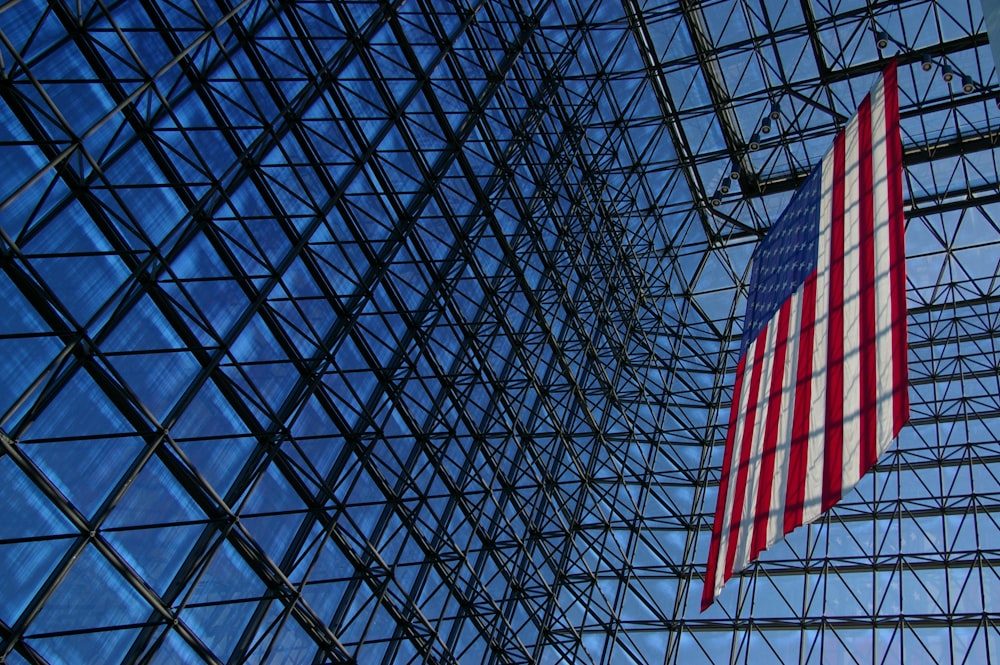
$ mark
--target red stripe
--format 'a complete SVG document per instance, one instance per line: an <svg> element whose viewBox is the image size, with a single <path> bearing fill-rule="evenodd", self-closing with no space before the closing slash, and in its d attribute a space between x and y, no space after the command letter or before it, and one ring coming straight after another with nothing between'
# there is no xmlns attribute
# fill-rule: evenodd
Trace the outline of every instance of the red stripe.
<svg viewBox="0 0 1000 665"><path fill-rule="evenodd" d="M874 214L873 208L874 200L872 161L871 100L869 96L864 99L857 113L858 121L859 212L860 250L859 260L860 280L860 332L860 406L859 435L860 439L859 478L865 474L877 460L877 395L875 283Z"/></svg>
<svg viewBox="0 0 1000 665"><path fill-rule="evenodd" d="M844 284L844 219L845 135L842 130L834 141L833 162L830 277L829 284L829 311L826 411L826 441L824 457L824 478L822 508L824 512L837 502L841 496L842 484L844 385L844 333L843 310Z"/></svg>
<svg viewBox="0 0 1000 665"><path fill-rule="evenodd" d="M732 461L736 424L740 400L743 375L745 367L745 358L741 357L737 365L734 391L730 413L722 470L713 525L713 529L705 580L702 597L701 611L705 610L714 601L714 590L722 528L722 524L729 482L729 473Z"/></svg>
<svg viewBox="0 0 1000 665"><path fill-rule="evenodd" d="M775 453L777 445L779 417L781 413L781 403L791 304L794 294L783 303L778 316L774 355L771 371L771 378L769 392L766 398L767 408L758 487L753 522L753 532L749 557L752 560L766 548L767 526L770 508L771 491L774 478Z"/></svg>
<svg viewBox="0 0 1000 665"><path fill-rule="evenodd" d="M740 454L740 458L735 487L729 538L723 579L728 580L732 575L738 539L738 534L745 501L750 452L751 452L755 419L758 405L759 388L761 379L764 349L768 327L765 327L759 334L757 339L748 397Z"/></svg>
<svg viewBox="0 0 1000 665"><path fill-rule="evenodd" d="M902 152L899 128L899 109L896 62L895 58L884 72L883 79L885 91L886 140L887 153L890 250L890 272L892 315L893 379L893 436L897 435L907 420L909 412L907 366L906 280L905 271L905 223L903 209L902 178Z"/></svg>
<svg viewBox="0 0 1000 665"><path fill-rule="evenodd" d="M787 534L802 524L802 520L809 441L813 351L815 324L816 294L816 275L814 271L804 283L802 303L802 312L793 417L792 439L789 455L789 469L788 473L783 532Z"/></svg>

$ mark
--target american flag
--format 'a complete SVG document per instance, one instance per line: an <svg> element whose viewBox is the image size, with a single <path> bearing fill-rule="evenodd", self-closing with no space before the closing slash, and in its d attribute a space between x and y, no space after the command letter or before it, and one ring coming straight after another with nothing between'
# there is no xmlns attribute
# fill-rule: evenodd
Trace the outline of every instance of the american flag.
<svg viewBox="0 0 1000 665"><path fill-rule="evenodd" d="M818 166L800 187L754 255L740 359L738 364L702 601L702 611L715 600L727 580L795 528L814 521L853 488L886 449L908 418L902 165L896 64L892 61Z"/></svg>

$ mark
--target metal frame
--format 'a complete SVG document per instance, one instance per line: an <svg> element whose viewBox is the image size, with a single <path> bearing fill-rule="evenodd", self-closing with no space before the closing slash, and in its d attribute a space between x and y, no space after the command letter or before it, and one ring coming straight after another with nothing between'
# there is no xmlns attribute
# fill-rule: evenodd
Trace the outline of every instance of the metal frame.
<svg viewBox="0 0 1000 665"><path fill-rule="evenodd" d="M0 532L0 660L38 664L98 658L112 662L592 663L997 661L997 494L1000 301L997 78L977 3L717 0L651 3L594 1L152 2L14 2L0 3L0 159L14 167L0 187L0 295L7 304L0 345L0 475L8 518ZM793 534L732 582L714 608L697 612L751 249L893 53L900 63L908 225L911 423L868 478L822 521ZM775 100L781 116L755 152L747 144ZM945 64L975 82L969 94L939 79ZM712 193L734 167L740 176L714 206ZM875 29L891 35L891 48L875 48Z"/></svg>

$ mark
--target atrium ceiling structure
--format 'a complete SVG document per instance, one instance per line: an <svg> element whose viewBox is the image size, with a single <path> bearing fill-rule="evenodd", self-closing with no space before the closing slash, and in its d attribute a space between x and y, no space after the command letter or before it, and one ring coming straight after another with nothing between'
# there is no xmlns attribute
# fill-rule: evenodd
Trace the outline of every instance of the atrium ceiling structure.
<svg viewBox="0 0 1000 665"><path fill-rule="evenodd" d="M998 80L979 0L680 0L384 0L337 2L296 0L13 0L0 2L0 412L0 660L9 663L744 663L997 662L1000 658L1000 205ZM799 529L734 579L706 613L699 606L752 250L892 56L899 61L907 232L911 423L860 486L818 523Z"/></svg>

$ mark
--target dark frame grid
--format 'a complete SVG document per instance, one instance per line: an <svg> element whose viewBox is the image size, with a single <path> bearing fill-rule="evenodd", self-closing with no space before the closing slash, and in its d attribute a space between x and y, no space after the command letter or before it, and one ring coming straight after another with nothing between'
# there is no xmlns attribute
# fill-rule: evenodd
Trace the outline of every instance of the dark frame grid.
<svg viewBox="0 0 1000 665"><path fill-rule="evenodd" d="M997 552L998 288L997 83L978 3L692 0L680 2L443 1L21 2L0 3L0 231L0 472L6 518L0 521L0 660L13 663L126 662L590 662L594 663L996 661ZM697 612L750 253L794 189L853 110L887 56L899 52L907 194L912 422L872 475L822 522L796 533L731 583L715 608ZM892 46L877 50L874 32L887 32Z"/></svg>

